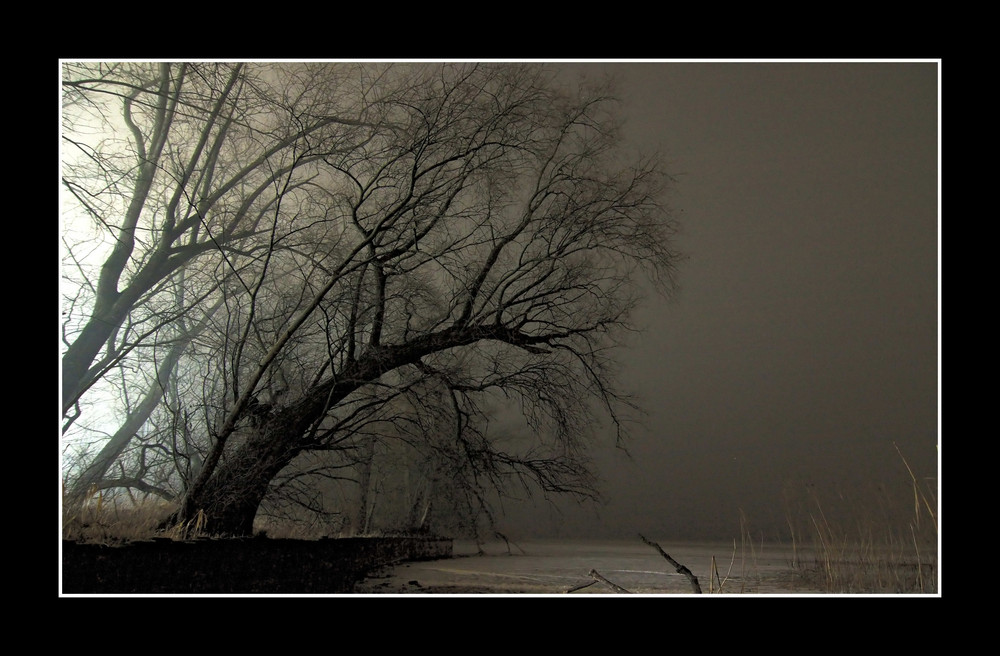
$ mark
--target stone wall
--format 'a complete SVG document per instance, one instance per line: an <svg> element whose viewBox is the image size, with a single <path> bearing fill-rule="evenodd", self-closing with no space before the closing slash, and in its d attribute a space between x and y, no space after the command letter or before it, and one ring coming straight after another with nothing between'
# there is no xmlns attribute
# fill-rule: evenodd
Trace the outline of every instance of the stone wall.
<svg viewBox="0 0 1000 656"><path fill-rule="evenodd" d="M168 593L223 594L271 593L276 594L331 594L352 592L356 582L378 567L404 561L452 557L452 540L443 538L384 537L380 538L344 538L313 540L292 540L261 538L233 539L204 539L184 542L163 539L112 546L64 541L62 545L62 594L155 594Z"/></svg>

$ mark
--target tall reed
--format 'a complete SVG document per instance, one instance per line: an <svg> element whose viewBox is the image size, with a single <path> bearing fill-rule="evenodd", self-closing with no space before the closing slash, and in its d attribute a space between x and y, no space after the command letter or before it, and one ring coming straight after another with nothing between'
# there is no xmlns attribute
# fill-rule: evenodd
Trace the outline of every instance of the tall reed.
<svg viewBox="0 0 1000 656"><path fill-rule="evenodd" d="M793 548L793 565L802 577L811 584L832 593L903 594L933 594L939 592L938 573L938 518L935 487L918 479L901 452L895 447L909 477L907 495L911 497L912 506L906 515L899 513L888 487L883 488L883 494L855 501L861 505L853 514L853 520L837 520L827 512L827 503L814 488L808 491L808 508L805 512L805 527L801 516L788 518Z"/></svg>

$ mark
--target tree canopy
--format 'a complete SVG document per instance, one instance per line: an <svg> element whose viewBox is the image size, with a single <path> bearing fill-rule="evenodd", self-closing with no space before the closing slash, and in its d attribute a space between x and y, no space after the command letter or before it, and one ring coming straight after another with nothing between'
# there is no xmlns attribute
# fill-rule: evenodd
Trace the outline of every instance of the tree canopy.
<svg viewBox="0 0 1000 656"><path fill-rule="evenodd" d="M424 526L434 501L473 515L489 511L488 496L518 488L588 497L598 493L586 450L599 416L609 418L610 439L624 440L632 402L616 381L615 350L648 281L669 293L678 257L671 246L675 225L663 200L669 179L657 158L625 150L612 81L568 80L555 65L481 63L309 63L65 62L63 68L62 175L63 202L62 383L67 486L79 502L92 489L130 489L176 501L175 522L202 515L213 533L249 534L261 508L301 507L345 517L355 532L369 528L376 479L409 480L407 523ZM357 490L349 508L333 508L319 491L324 481L346 481ZM522 417L519 429L497 430L497 413Z"/></svg>

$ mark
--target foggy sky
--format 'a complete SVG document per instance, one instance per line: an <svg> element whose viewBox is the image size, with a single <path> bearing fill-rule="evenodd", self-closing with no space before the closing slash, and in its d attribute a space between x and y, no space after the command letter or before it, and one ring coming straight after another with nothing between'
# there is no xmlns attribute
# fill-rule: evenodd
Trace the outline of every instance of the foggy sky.
<svg viewBox="0 0 1000 656"><path fill-rule="evenodd" d="M605 504L509 507L510 535L633 536L638 532L662 539L739 537L741 517L768 536L781 533L787 519L786 501L817 494L831 514L868 505L870 494L907 494L911 482L896 445L918 477L937 480L939 457L939 355L938 62L931 61L872 62L685 62L581 63L568 66L613 70L622 75L628 136L638 145L660 147L676 180L670 202L682 227L676 246L687 256L678 269L679 292L672 300L652 296L637 317L644 331L623 354L625 386L639 394L649 415L630 443L631 459L610 447L599 449Z"/></svg>

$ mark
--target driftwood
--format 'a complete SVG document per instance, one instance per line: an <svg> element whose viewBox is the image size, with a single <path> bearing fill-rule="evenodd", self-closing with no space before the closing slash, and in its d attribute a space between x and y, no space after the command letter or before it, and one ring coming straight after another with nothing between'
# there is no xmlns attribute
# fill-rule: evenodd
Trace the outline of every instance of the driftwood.
<svg viewBox="0 0 1000 656"><path fill-rule="evenodd" d="M630 591L620 586L605 578L594 569L589 572L590 576L596 580L604 583L612 588L616 593L632 594Z"/></svg>
<svg viewBox="0 0 1000 656"><path fill-rule="evenodd" d="M598 582L594 580L589 582L576 586L566 591L566 594L572 593L586 588L591 586Z"/></svg>
<svg viewBox="0 0 1000 656"><path fill-rule="evenodd" d="M639 536L644 543L657 549L660 554L674 567L677 572L687 577L693 589L696 594L703 594L697 578L687 567L679 563L663 550L659 545L640 534ZM566 593L571 593L588 587L592 585L596 582L601 582L609 586L617 593L632 594L632 592L620 586L609 580L592 568L588 574L595 580L588 583L582 584L569 589Z"/></svg>
<svg viewBox="0 0 1000 656"><path fill-rule="evenodd" d="M697 578L687 567L678 562L670 556L656 543L648 539L640 534L639 536L644 543L657 549L660 554L674 567L677 572L687 577L695 594L703 594Z"/></svg>

